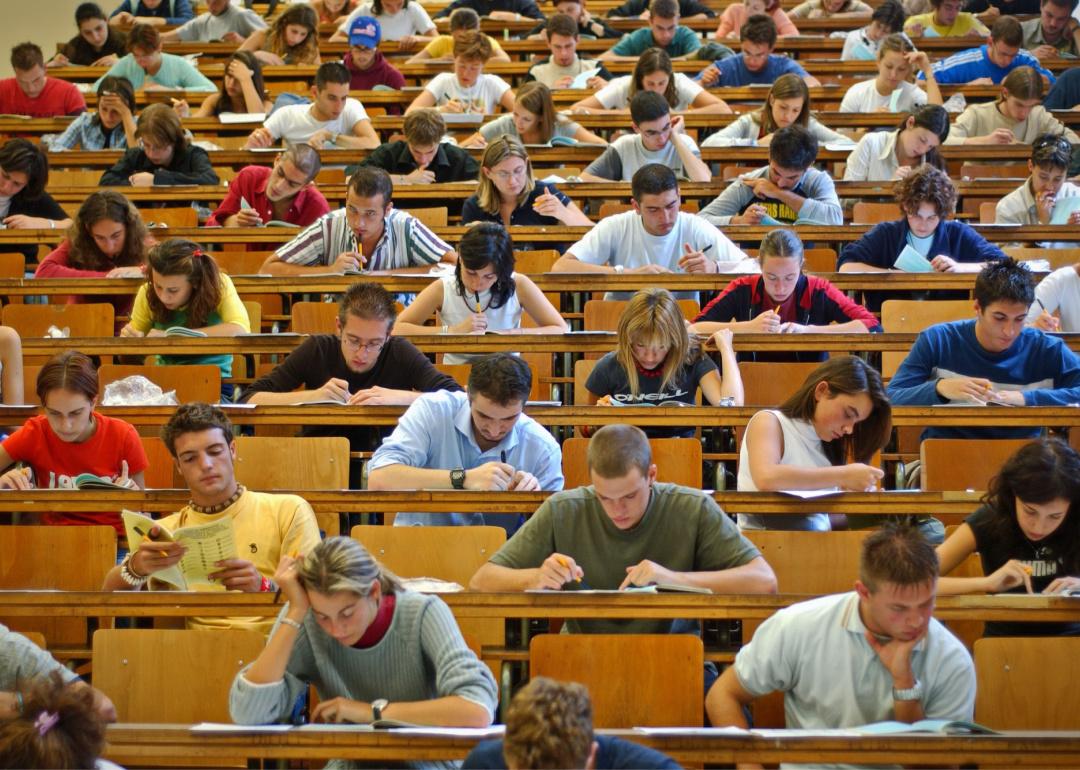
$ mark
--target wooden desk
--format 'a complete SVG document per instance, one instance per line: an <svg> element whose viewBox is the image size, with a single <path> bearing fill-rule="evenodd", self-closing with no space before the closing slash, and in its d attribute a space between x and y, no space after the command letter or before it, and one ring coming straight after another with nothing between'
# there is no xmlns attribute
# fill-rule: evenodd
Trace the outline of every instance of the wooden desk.
<svg viewBox="0 0 1080 770"><path fill-rule="evenodd" d="M883 737L746 735L709 737L683 736L650 737L631 730L597 730L599 734L619 737L658 749L683 764L732 764L736 762L799 762L896 763L937 766L952 765L1065 767L1080 763L1080 732L1021 732L992 736L897 736ZM478 739L404 734L393 731L290 732L246 735L211 735L191 733L188 725L158 724L115 724L108 726L106 758L125 765L138 766L145 763L170 763L181 757L213 762L238 758L319 760L346 759L375 761L462 760Z"/></svg>

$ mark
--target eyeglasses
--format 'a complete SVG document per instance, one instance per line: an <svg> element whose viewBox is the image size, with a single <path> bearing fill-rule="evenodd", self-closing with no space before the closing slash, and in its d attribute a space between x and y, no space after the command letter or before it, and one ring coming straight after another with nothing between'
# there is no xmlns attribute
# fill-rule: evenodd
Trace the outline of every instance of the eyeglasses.
<svg viewBox="0 0 1080 770"><path fill-rule="evenodd" d="M660 137L670 132L671 128L671 124L669 123L659 130L647 129L641 132L643 136L652 139Z"/></svg>
<svg viewBox="0 0 1080 770"><path fill-rule="evenodd" d="M491 172L492 176L504 181L514 178L520 178L526 175L527 169L524 165L512 171L495 171Z"/></svg>
<svg viewBox="0 0 1080 770"><path fill-rule="evenodd" d="M356 351L363 349L365 352L373 354L379 353L384 348L388 341L389 335L383 339L366 343L359 339L351 336L344 336L342 339L344 346L351 350Z"/></svg>

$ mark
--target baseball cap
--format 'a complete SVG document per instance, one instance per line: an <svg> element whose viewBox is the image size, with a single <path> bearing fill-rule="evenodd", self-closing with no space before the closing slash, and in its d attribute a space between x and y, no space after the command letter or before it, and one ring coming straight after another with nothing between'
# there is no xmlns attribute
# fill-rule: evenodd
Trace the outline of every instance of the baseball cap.
<svg viewBox="0 0 1080 770"><path fill-rule="evenodd" d="M349 30L349 44L353 46L361 46L373 49L377 47L381 38L381 28L379 22L372 16L358 16L352 23Z"/></svg>

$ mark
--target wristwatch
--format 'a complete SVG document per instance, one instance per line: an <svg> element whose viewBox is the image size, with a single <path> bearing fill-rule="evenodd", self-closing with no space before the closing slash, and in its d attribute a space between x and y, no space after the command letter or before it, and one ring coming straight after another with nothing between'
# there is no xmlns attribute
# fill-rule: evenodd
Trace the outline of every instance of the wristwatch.
<svg viewBox="0 0 1080 770"><path fill-rule="evenodd" d="M921 682L916 680L913 687L905 689L898 689L894 687L892 691L894 701L916 701L921 700L923 693L923 687Z"/></svg>
<svg viewBox="0 0 1080 770"><path fill-rule="evenodd" d="M389 701L383 697L372 702L371 705L373 718L373 722L381 720L383 710L388 707Z"/></svg>
<svg viewBox="0 0 1080 770"><path fill-rule="evenodd" d="M466 473L463 468L457 468L450 471L450 480L451 484L454 489L461 490L465 488L465 477Z"/></svg>

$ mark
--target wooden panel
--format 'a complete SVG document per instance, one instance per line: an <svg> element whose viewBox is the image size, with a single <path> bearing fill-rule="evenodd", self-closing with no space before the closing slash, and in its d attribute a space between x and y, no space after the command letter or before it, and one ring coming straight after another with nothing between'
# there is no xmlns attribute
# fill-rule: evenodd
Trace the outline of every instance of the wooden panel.
<svg viewBox="0 0 1080 770"><path fill-rule="evenodd" d="M2 324L16 329L22 338L45 336L47 329L54 325L60 328L69 327L71 337L113 337L115 332L114 327L114 308L110 303L86 303L88 304L40 305L8 305L2 309Z"/></svg>
<svg viewBox="0 0 1080 770"><path fill-rule="evenodd" d="M99 386L103 394L106 385L130 376L141 375L160 387L166 392L175 391L180 404L196 401L216 403L220 400L221 384L221 369L215 365L129 365L103 364L98 371Z"/></svg>
<svg viewBox="0 0 1080 770"><path fill-rule="evenodd" d="M142 445L147 456L148 466L144 474L144 482L147 489L162 488L173 489L185 486L176 469L176 465L163 440L158 436L141 436Z"/></svg>
<svg viewBox="0 0 1080 770"><path fill-rule="evenodd" d="M635 726L701 726L703 721L703 645L698 637L678 634L664 635L605 634L569 635L544 634L534 637L530 644L530 675L551 677L557 680L579 682L589 689L593 707L593 724L599 728L631 728ZM612 676L614 670L633 671L633 676Z"/></svg>
<svg viewBox="0 0 1080 770"><path fill-rule="evenodd" d="M820 362L739 362L739 370L744 387L746 406L775 407L787 399L811 373L820 366Z"/></svg>
<svg viewBox="0 0 1080 770"><path fill-rule="evenodd" d="M744 530L743 534L754 543L775 572L780 593L823 594L851 591L859 573L859 560L863 541L870 531L809 532L804 531Z"/></svg>
<svg viewBox="0 0 1080 770"><path fill-rule="evenodd" d="M236 437L237 457L235 465L236 477L239 482L255 490L290 489L348 489L349 443L345 437L249 437Z"/></svg>
<svg viewBox="0 0 1080 770"><path fill-rule="evenodd" d="M403 577L432 577L457 583L466 588L473 574L490 559L506 540L506 529L494 526L480 526L460 527L451 526L397 527L360 525L352 528L351 536L360 542L383 564L393 572Z"/></svg>
<svg viewBox="0 0 1080 770"><path fill-rule="evenodd" d="M855 202L852 212L852 223L869 225L901 219L901 212L899 205L894 203L878 203L863 201Z"/></svg>
<svg viewBox="0 0 1080 770"><path fill-rule="evenodd" d="M1004 462L1022 447L1030 443L1030 439L926 439L920 445L921 470L920 475L921 489L929 491L986 490L992 477L997 474Z"/></svg>
<svg viewBox="0 0 1080 770"><path fill-rule="evenodd" d="M700 441L690 438L653 438L648 440L652 451L652 458L658 469L657 480L684 485L701 489L702 483L702 454ZM562 447L563 457L563 469L566 489L591 484L586 460L587 448L589 439L573 437L565 440Z"/></svg>
<svg viewBox="0 0 1080 770"><path fill-rule="evenodd" d="M598 331L617 331L620 318L629 301L619 300L590 300L585 304L584 313L584 329ZM693 320L701 310L699 304L693 300L681 299L677 301L686 320Z"/></svg>
<svg viewBox="0 0 1080 770"><path fill-rule="evenodd" d="M883 331L887 333L898 332L920 332L934 324L968 318L974 316L973 300L938 300L934 301L912 300L887 300L882 303L881 314ZM882 352L882 376L887 379L893 375L907 353L891 352Z"/></svg>
<svg viewBox="0 0 1080 770"><path fill-rule="evenodd" d="M336 320L338 316L338 305L334 303L310 302L297 302L292 305L291 314L291 331L300 334L337 334Z"/></svg>
<svg viewBox="0 0 1080 770"><path fill-rule="evenodd" d="M976 642L974 655L977 677L975 720L997 730L1080 730L1080 711L1076 707L1076 684L1080 679L1080 637L1041 638L1037 637L1012 638L1000 637L983 639Z"/></svg>

